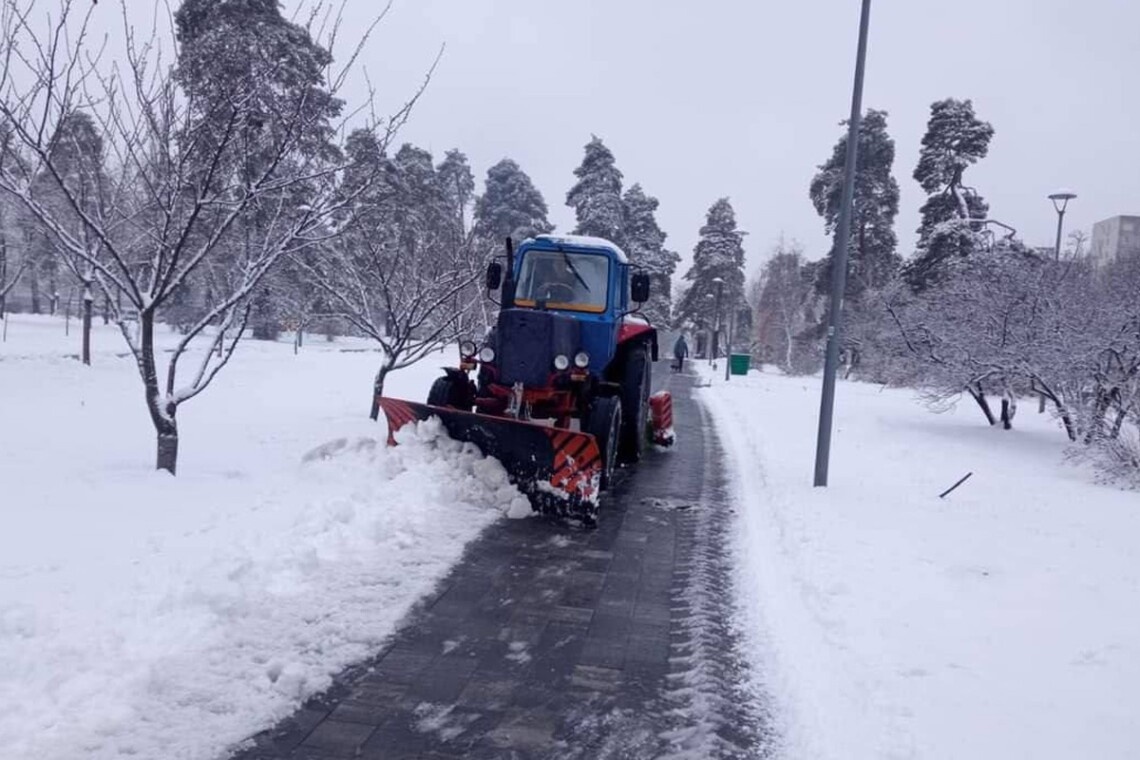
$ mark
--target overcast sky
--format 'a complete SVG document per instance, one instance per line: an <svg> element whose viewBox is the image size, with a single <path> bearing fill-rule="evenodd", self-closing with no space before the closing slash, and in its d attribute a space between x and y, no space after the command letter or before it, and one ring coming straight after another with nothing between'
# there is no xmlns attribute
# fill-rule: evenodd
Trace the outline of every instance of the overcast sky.
<svg viewBox="0 0 1140 760"><path fill-rule="evenodd" d="M719 196L730 195L747 238L751 269L781 234L801 240L814 258L827 248L822 226L806 194L813 171L829 154L849 108L859 4L856 0L399 0L369 46L366 64L385 105L395 104L429 65L440 43L448 45L440 68L402 137L438 153L455 146L467 152L480 181L487 167L505 155L516 159L543 191L559 229L567 232L575 222L564 198L591 132L600 136L613 151L627 184L638 182L661 201L659 220L671 246L688 257L708 206ZM874 0L864 106L885 109L897 148L895 174L903 191L897 229L902 254L912 252L922 195L911 176L931 102L946 97L973 98L977 112L997 128L989 155L968 178L990 202L993 217L1012 224L1029 244L1051 245L1056 217L1044 195L1062 185L1081 195L1070 207L1067 229L1120 213L1140 213L1140 5L1130 0L959 0L953 4L921 0ZM358 21L373 13L373 2L349 0L349 14Z"/></svg>
<svg viewBox="0 0 1140 760"><path fill-rule="evenodd" d="M660 200L659 220L671 247L689 259L707 208L720 196L730 196L746 238L750 276L780 234L802 241L812 259L824 253L828 243L806 192L812 176L842 133L838 123L849 112L859 0L398 0L369 43L364 61L384 111L392 111L413 91L443 43L447 52L400 139L427 147L439 158L454 146L469 156L480 188L487 167L507 155L520 163L543 193L560 232L575 225L564 198L591 133L599 135L614 153L627 185L637 182ZM992 216L1014 226L1028 244L1052 245L1056 216L1045 196L1059 186L1078 192L1067 217L1066 230L1121 213L1140 213L1140 5L1133 0L873 0L864 106L888 110L890 132L897 142L895 173L902 190L897 227L900 254L911 254L923 195L911 176L932 100L972 97L977 113L997 129L989 154L967 177L990 203ZM377 0L347 0L347 38L377 12ZM149 20L153 0L129 0L130 5ZM363 86L347 94L350 101L363 97ZM112 2L96 12L119 15ZM285 1L288 14L298 3Z"/></svg>

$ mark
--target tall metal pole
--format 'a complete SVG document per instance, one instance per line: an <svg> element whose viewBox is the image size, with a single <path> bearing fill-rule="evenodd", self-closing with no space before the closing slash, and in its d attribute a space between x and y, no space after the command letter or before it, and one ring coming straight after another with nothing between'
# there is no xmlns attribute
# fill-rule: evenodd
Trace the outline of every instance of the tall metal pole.
<svg viewBox="0 0 1140 760"><path fill-rule="evenodd" d="M842 313L847 273L847 267L859 133L870 7L870 0L862 0L862 5L854 82L846 149L845 178L839 224L834 252L827 344L820 409L814 480L814 487L827 486L834 403L834 397L842 323Z"/></svg>
<svg viewBox="0 0 1140 760"><path fill-rule="evenodd" d="M1055 251L1055 260L1059 262L1060 258L1063 223L1063 219L1065 212L1065 206L1056 208L1058 216Z"/></svg>
<svg viewBox="0 0 1140 760"><path fill-rule="evenodd" d="M725 370L725 382L730 381L730 366L732 358L732 345L735 319L732 307L729 307L726 323L726 334L725 349L726 353Z"/></svg>
<svg viewBox="0 0 1140 760"><path fill-rule="evenodd" d="M719 277L714 277L713 282L716 286L715 300L714 305L714 327L711 340L710 361L710 366L715 367L719 345L719 340L721 324L721 317L720 312L724 281Z"/></svg>

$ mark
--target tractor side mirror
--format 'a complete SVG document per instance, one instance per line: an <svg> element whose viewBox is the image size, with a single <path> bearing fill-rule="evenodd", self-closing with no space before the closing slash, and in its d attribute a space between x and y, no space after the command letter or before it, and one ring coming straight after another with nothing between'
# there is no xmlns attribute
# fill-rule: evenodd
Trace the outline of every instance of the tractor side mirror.
<svg viewBox="0 0 1140 760"><path fill-rule="evenodd" d="M649 275L643 272L638 272L633 274L631 281L631 297L634 302L641 304L649 300L650 292L650 280Z"/></svg>
<svg viewBox="0 0 1140 760"><path fill-rule="evenodd" d="M501 263L496 261L492 261L487 266L485 282L487 290L492 291L497 290L500 286L502 282L503 268Z"/></svg>

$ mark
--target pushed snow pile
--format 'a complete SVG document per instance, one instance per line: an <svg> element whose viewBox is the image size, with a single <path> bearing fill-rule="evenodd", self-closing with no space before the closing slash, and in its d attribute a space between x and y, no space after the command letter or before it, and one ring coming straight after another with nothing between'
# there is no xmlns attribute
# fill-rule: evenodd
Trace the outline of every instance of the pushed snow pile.
<svg viewBox="0 0 1140 760"><path fill-rule="evenodd" d="M697 392L710 409L734 476L737 499L738 598L764 690L783 711L786 757L824 760L1006 758L1123 760L1137 757L1140 680L1140 503L1136 493L1098 485L1094 473L1066 462L1066 438L1049 416L1035 414L1035 404L1023 403L1011 431L988 427L969 398L945 414L932 414L910 392L857 383L838 383L829 488L811 487L820 380L753 373ZM942 500L939 495L969 471L974 475Z"/></svg>
<svg viewBox="0 0 1140 760"><path fill-rule="evenodd" d="M212 760L254 732L291 713L305 697L330 685L330 675L374 652L402 616L453 564L468 541L502 513L521 514L530 510L498 462L446 437L434 419L402 430L394 449L365 438L324 445L293 470L277 476L275 486L186 481L193 498L163 474L134 472L129 487L103 489L104 527L87 533L88 552L53 551L45 535L22 535L23 541L44 541L42 548L0 558L0 755L7 760L64 760L133 757ZM167 519L131 520L147 512L169 512ZM28 530L46 532L32 517Z"/></svg>

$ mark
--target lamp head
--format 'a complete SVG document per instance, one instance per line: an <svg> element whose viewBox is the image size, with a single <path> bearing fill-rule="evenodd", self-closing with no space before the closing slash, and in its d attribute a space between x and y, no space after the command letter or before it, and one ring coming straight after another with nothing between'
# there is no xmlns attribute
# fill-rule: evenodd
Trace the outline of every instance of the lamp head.
<svg viewBox="0 0 1140 760"><path fill-rule="evenodd" d="M1056 211L1060 214L1064 212L1069 201L1077 197L1076 193L1067 189L1060 189L1047 196L1052 202Z"/></svg>

